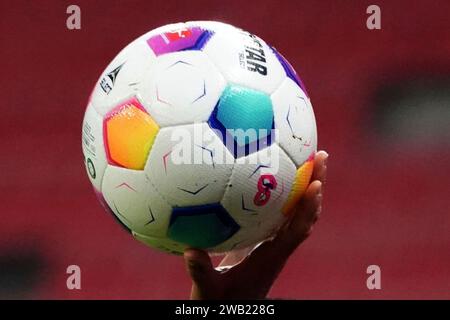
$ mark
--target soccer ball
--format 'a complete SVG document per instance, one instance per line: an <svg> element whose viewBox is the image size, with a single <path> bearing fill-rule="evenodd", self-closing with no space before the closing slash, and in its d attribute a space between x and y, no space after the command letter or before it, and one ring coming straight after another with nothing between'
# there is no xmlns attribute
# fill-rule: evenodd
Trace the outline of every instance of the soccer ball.
<svg viewBox="0 0 450 320"><path fill-rule="evenodd" d="M211 253L220 253L254 245L273 236L287 219L309 183L317 144L316 123L310 100L303 84L296 72L283 56L257 36L227 24L208 21L169 24L152 30L132 42L117 55L101 75L90 97L84 118L82 132L82 145L87 173L99 199L115 219L138 240L152 247L179 254L189 247L204 249Z"/></svg>

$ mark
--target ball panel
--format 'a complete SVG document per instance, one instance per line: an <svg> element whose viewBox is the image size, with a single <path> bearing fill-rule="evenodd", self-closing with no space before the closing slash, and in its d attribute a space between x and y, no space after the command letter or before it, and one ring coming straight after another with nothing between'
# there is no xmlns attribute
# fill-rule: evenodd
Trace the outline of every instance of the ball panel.
<svg viewBox="0 0 450 320"><path fill-rule="evenodd" d="M114 212L109 206L105 199L103 195L100 191L95 190L95 193L97 198L102 206L105 210L105 211L109 213L118 224L127 232L131 234L132 234L132 230L125 224L122 221Z"/></svg>
<svg viewBox="0 0 450 320"><path fill-rule="evenodd" d="M221 243L229 238L239 229L239 225L235 222L224 208L218 203L198 206L184 207L177 207L173 209L168 232L168 237L176 241L190 246L190 247L206 249L211 248Z"/></svg>
<svg viewBox="0 0 450 320"><path fill-rule="evenodd" d="M144 34L139 37L138 37L136 41L142 41L146 43L147 40L153 36L159 34L166 32L169 32L174 30L181 29L185 26L183 22L179 22L177 23L173 23L164 25L153 29Z"/></svg>
<svg viewBox="0 0 450 320"><path fill-rule="evenodd" d="M228 29L216 32L206 45L203 50L210 58L229 82L246 86L270 94L279 86L286 76L282 66L268 45L261 39L254 35L236 28L234 30Z"/></svg>
<svg viewBox="0 0 450 320"><path fill-rule="evenodd" d="M305 94L291 79L287 78L280 87L271 96L273 104L275 121L275 125L278 135L278 142L295 163L297 167L301 166L317 148L317 139L316 124L313 110L309 99Z"/></svg>
<svg viewBox="0 0 450 320"><path fill-rule="evenodd" d="M212 21L189 21L184 23L186 24L184 25L191 27L199 26L199 27L210 30L214 32L223 31L227 31L227 30L231 31L235 31L238 29L237 28L229 24L223 23L224 22Z"/></svg>
<svg viewBox="0 0 450 320"><path fill-rule="evenodd" d="M134 232L133 233L134 238L144 244L153 248L169 253L178 255L182 255L184 251L188 246L182 244L165 237L157 237L147 236Z"/></svg>
<svg viewBox="0 0 450 320"><path fill-rule="evenodd" d="M285 221L285 217L281 212L282 207L285 202L292 187L296 173L296 169L294 164L285 153L276 143L267 148L244 158L238 159L232 173L230 181L221 203L239 225L248 233L248 237L252 237L254 243L270 236Z"/></svg>
<svg viewBox="0 0 450 320"><path fill-rule="evenodd" d="M145 110L137 99L134 97L123 102L106 114L103 124L105 150L110 164L117 165L126 168L138 170L143 170L149 153L159 129L158 125Z"/></svg>
<svg viewBox="0 0 450 320"><path fill-rule="evenodd" d="M313 171L314 163L314 152L304 164L297 169L293 185L289 194L288 198L283 206L282 210L283 214L287 215L291 214L305 192L308 186Z"/></svg>
<svg viewBox="0 0 450 320"><path fill-rule="evenodd" d="M142 83L140 93L145 103L150 114L155 118L159 125L163 127L168 126L186 124L196 122L203 122L207 120L218 100L225 86L225 80L209 59L204 53L196 51L184 51L164 55L158 58L158 62L155 67L146 71Z"/></svg>
<svg viewBox="0 0 450 320"><path fill-rule="evenodd" d="M97 83L91 96L91 101L98 112L102 116L109 112L112 108L125 99L136 94L141 90L139 85L144 75L143 70L150 69L154 63L156 58L154 54L150 49L145 42L136 40L124 48L112 61L101 75Z"/></svg>
<svg viewBox="0 0 450 320"><path fill-rule="evenodd" d="M199 205L219 202L222 197L234 164L234 159L222 142L206 123L196 124L162 128L159 133L151 150L146 166L144 170L151 180L157 183L156 187L172 206L186 206Z"/></svg>
<svg viewBox="0 0 450 320"><path fill-rule="evenodd" d="M188 50L201 50L213 34L213 32L202 26L196 25L188 25L184 24L174 29L164 31L153 35L147 39L147 43L156 55L157 56L169 53Z"/></svg>
<svg viewBox="0 0 450 320"><path fill-rule="evenodd" d="M102 118L95 110L92 104L89 104L86 110L82 127L82 148L84 156L87 173L92 184L97 191L101 190L101 185L104 173L107 163L105 151L103 145L103 141Z"/></svg>
<svg viewBox="0 0 450 320"><path fill-rule="evenodd" d="M302 90L309 99L309 97L306 88L303 82L295 70L285 57L280 53L273 47L271 49L283 67L285 71L287 77L294 81Z"/></svg>
<svg viewBox="0 0 450 320"><path fill-rule="evenodd" d="M157 237L162 237L166 236L168 226L172 208L159 194L144 172L117 167L112 166L108 166L105 172L102 187L103 195L108 205L119 220L129 228L134 231L142 234Z"/></svg>
<svg viewBox="0 0 450 320"><path fill-rule="evenodd" d="M212 252L217 253L223 253L241 249L249 247L254 246L258 243L268 238L268 233L261 232L260 228L256 226L245 226L247 227L242 227L232 236L212 249Z"/></svg>
<svg viewBox="0 0 450 320"><path fill-rule="evenodd" d="M211 115L208 121L209 126L214 129L223 142L236 159L241 157L265 148L272 143L272 137L274 122L272 103L270 97L266 94L260 91L237 85L228 85Z"/></svg>

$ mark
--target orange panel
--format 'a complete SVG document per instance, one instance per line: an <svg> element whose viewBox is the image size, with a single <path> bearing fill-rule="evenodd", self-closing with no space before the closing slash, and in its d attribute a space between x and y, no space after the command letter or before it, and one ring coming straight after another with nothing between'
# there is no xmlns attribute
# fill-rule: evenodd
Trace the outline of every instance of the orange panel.
<svg viewBox="0 0 450 320"><path fill-rule="evenodd" d="M314 157L312 156L300 167L297 170L293 185L287 200L282 209L282 213L285 215L289 215L300 200L307 188L309 184L313 170L314 164Z"/></svg>
<svg viewBox="0 0 450 320"><path fill-rule="evenodd" d="M105 120L105 132L107 152L111 162L129 169L143 170L149 153L155 138L159 130L159 126L143 108L137 99L131 99L111 112Z"/></svg>

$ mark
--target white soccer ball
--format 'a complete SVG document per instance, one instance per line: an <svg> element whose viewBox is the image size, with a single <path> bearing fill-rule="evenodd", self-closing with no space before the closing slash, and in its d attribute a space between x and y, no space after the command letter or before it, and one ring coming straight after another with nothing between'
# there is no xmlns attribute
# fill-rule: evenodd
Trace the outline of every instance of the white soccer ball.
<svg viewBox="0 0 450 320"><path fill-rule="evenodd" d="M253 34L223 23L206 21L197 21L167 25L150 31L129 44L115 57L100 77L90 97L83 122L82 145L88 175L98 197L108 211L139 241L170 253L181 253L188 247L202 248L214 254L253 245L272 236L286 220L305 190L311 176L317 143L316 125L311 102L300 79L292 67L275 49Z"/></svg>

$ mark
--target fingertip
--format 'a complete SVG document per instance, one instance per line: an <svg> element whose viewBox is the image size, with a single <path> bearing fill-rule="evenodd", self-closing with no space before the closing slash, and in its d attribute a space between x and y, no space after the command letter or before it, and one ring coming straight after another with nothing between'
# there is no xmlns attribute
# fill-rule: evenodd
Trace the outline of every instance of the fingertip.
<svg viewBox="0 0 450 320"><path fill-rule="evenodd" d="M322 185L323 185L322 181L319 180L315 180L311 182L306 192L309 197L314 197L322 192Z"/></svg>
<svg viewBox="0 0 450 320"><path fill-rule="evenodd" d="M328 152L325 151L325 150L321 150L316 153L316 157L321 157L319 158L327 159L329 155Z"/></svg>
<svg viewBox="0 0 450 320"><path fill-rule="evenodd" d="M329 155L326 151L322 150L317 152L314 159L315 159L315 163L319 165L326 165L327 160L329 156Z"/></svg>
<svg viewBox="0 0 450 320"><path fill-rule="evenodd" d="M315 162L314 164L319 170L320 171L326 168L329 155L329 154L324 151L320 151L316 156L315 158Z"/></svg>
<svg viewBox="0 0 450 320"><path fill-rule="evenodd" d="M202 251L197 249L191 248L186 248L184 252L184 258L188 260L191 260L195 259L199 256L200 256Z"/></svg>
<svg viewBox="0 0 450 320"><path fill-rule="evenodd" d="M319 180L323 182L324 182L326 178L327 166L327 160L329 156L327 152L322 150L318 152L317 151L314 161L314 167L312 176L312 180Z"/></svg>

